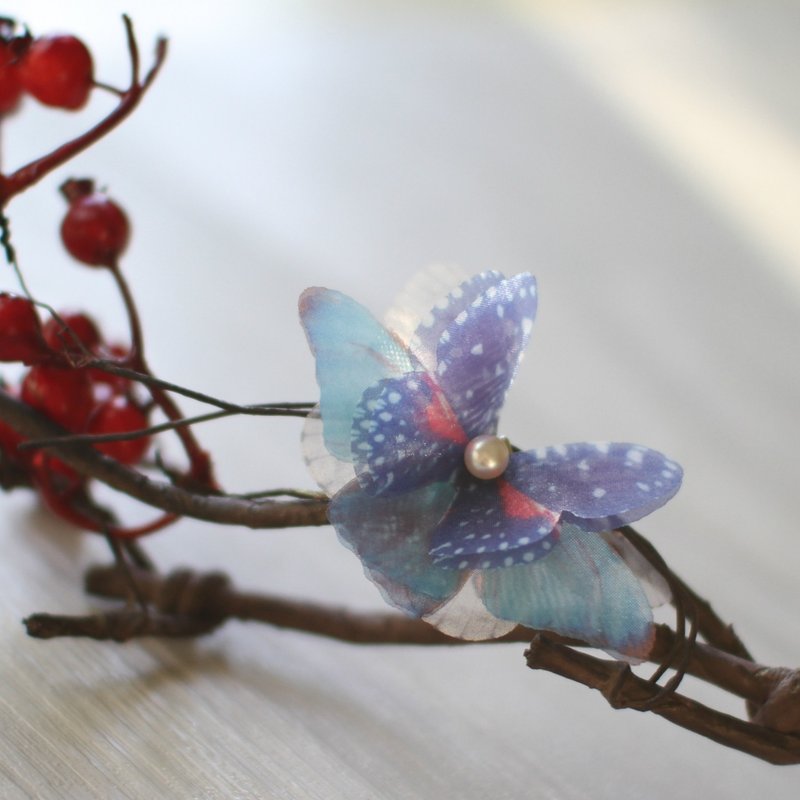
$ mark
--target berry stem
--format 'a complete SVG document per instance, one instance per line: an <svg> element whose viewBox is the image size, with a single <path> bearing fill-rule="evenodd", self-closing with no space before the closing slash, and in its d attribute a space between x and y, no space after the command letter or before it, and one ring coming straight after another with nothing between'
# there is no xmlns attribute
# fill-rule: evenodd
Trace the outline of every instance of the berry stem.
<svg viewBox="0 0 800 800"><path fill-rule="evenodd" d="M127 527L107 526L105 532L111 537L116 540L123 541L133 541L143 536L151 534L161 530L177 521L181 517L173 513L166 513L157 517L153 520L139 526Z"/></svg>
<svg viewBox="0 0 800 800"><path fill-rule="evenodd" d="M131 349L128 361L142 372L149 372L144 362L143 349L143 337L141 323L137 308L131 291L127 281L121 271L118 264L114 263L110 266L110 270L122 298L128 318L131 342Z"/></svg>
<svg viewBox="0 0 800 800"><path fill-rule="evenodd" d="M309 411L316 405L312 402L282 402L270 404L261 404L241 405L222 400L206 394L192 390L148 374L142 373L113 361L105 359L91 359L82 365L100 370L151 386L157 386L166 390L230 412L235 414L254 415L272 415L271 409L277 408Z"/></svg>
<svg viewBox="0 0 800 800"><path fill-rule="evenodd" d="M139 314L129 286L116 262L109 267L123 300L129 321L131 340L131 349L128 363L140 373L151 374L144 357L143 338ZM214 489L218 488L213 474L213 470L209 454L201 448L190 427L183 425L174 427L190 463L189 476L190 480L208 488ZM183 421L183 415L173 399L160 387L153 385L148 387L153 400L171 422Z"/></svg>
<svg viewBox="0 0 800 800"><path fill-rule="evenodd" d="M94 80L92 84L94 88L109 92L109 93L121 98L123 97L125 92L109 84Z"/></svg>
<svg viewBox="0 0 800 800"><path fill-rule="evenodd" d="M117 540L132 540L161 530L179 519L179 515L172 513L163 513L151 521L138 526L124 527L116 525L112 520L110 514L90 501L82 488L75 497L72 493L66 495L54 486L47 472L42 472L34 482L45 503L54 513L77 527L97 533L103 533Z"/></svg>
<svg viewBox="0 0 800 800"><path fill-rule="evenodd" d="M139 79L139 53L132 22L128 15L123 16L131 67L131 82L128 88L121 93L118 106L96 125L79 136L41 157L18 169L9 175L0 175L0 208L4 208L13 197L27 189L47 174L99 140L124 120L136 107L158 73L165 59L167 51L167 39L159 38L156 43L154 63L144 80ZM3 245L8 253L8 246L5 241Z"/></svg>
<svg viewBox="0 0 800 800"><path fill-rule="evenodd" d="M124 441L142 437L150 437L168 431L234 415L239 412L233 411L222 410L200 415L173 420L144 428L120 433L98 434L77 434L46 438L27 440L18 445L18 450L38 449L54 445L91 444ZM307 412L301 410L278 407L261 407L261 416L284 416L307 417Z"/></svg>

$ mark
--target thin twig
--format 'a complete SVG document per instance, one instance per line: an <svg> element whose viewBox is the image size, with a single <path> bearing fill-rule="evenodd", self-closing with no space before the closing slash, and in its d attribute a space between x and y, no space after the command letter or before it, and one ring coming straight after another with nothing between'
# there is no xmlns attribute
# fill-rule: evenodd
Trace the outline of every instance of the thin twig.
<svg viewBox="0 0 800 800"><path fill-rule="evenodd" d="M165 59L167 51L167 40L162 38L156 41L154 63L144 80L140 82L138 71L138 48L131 20L127 15L123 15L123 20L132 68L132 80L128 89L121 94L119 104L94 127L42 157L38 158L7 176L0 176L0 208L4 208L11 198L27 189L50 172L92 145L108 133L130 115L139 103L160 69Z"/></svg>
<svg viewBox="0 0 800 800"><path fill-rule="evenodd" d="M308 402L285 402L270 404L252 404L242 405L223 400L204 393L187 388L107 359L92 358L75 365L99 370L150 386L154 386L218 408L229 412L247 415L268 415L268 410L273 407L307 411L312 409L316 403Z"/></svg>
<svg viewBox="0 0 800 800"><path fill-rule="evenodd" d="M155 435L182 427L190 426L239 414L239 411L219 411L190 417L185 417L136 430L110 434L67 434L63 436L28 440L19 444L17 450L38 449L54 445L65 446L77 444L94 444L121 441L128 441L138 438ZM273 407L259 407L259 416L307 417L306 411L277 406Z"/></svg>

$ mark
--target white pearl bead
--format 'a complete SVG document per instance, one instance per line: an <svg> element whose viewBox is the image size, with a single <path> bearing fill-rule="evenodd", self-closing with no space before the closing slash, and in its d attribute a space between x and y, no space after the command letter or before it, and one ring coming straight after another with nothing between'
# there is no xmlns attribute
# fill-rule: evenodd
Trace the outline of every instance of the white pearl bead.
<svg viewBox="0 0 800 800"><path fill-rule="evenodd" d="M470 441L465 450L464 459L467 469L474 477L484 480L490 480L498 477L504 473L509 463L511 450L507 439L491 435L482 435L474 438Z"/></svg>

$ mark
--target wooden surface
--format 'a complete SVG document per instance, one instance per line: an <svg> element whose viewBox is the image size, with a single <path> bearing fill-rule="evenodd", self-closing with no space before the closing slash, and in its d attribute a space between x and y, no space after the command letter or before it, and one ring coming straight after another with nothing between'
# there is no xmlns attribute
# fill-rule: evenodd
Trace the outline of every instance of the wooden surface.
<svg viewBox="0 0 800 800"><path fill-rule="evenodd" d="M90 41L104 79L123 82L126 68L117 11L130 10L146 43L160 30L173 38L168 68L133 121L9 209L21 263L35 294L59 307L89 307L116 337L125 334L119 304L105 278L67 261L54 237L62 209L54 188L67 175L95 175L130 211L137 229L125 268L141 305L152 365L165 378L242 402L314 399L313 365L296 318L296 297L308 284L338 287L380 312L412 273L433 261L538 274L542 302L533 340L503 418L504 428L524 447L590 438L637 441L666 451L685 466L685 486L673 503L640 525L677 572L709 599L765 663L794 665L800 656L800 537L797 530L800 256L796 235L800 122L796 97L798 16L794 3L698 3L525 4L313 2L146 3L8 2L5 7L39 30L72 29ZM548 675L527 671L519 645L443 649L361 648L239 623L194 643L137 642L123 646L77 641L36 642L26 638L19 619L34 611L83 613L100 605L81 594L81 571L107 555L102 544L53 520L25 493L2 498L0 626L0 795L4 798L548 798L797 797L798 769L770 767L643 714L611 711L599 696ZM186 521L147 544L160 565L227 569L241 586L379 609L382 601L330 529L253 533ZM200 431L229 490L311 485L299 455L297 421L251 420L216 422ZM31 107L5 127L4 163L19 163L103 110L99 102L81 120ZM701 689L700 697L738 711L738 705ZM115 499L131 518L147 513Z"/></svg>

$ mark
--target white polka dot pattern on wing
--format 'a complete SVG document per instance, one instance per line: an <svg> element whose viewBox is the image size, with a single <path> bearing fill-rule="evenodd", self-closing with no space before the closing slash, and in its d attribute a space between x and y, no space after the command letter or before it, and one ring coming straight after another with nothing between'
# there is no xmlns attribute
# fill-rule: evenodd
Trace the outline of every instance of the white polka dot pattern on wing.
<svg viewBox="0 0 800 800"><path fill-rule="evenodd" d="M641 446L624 443L578 443L544 448L516 454L504 476L513 485L558 512L563 512L564 519L592 531L610 530L639 519L662 505L675 494L681 483L682 473L679 467L658 452Z"/></svg>
<svg viewBox="0 0 800 800"><path fill-rule="evenodd" d="M355 460L356 474L363 489L373 495L385 493L390 490L394 493L405 492L432 481L449 479L463 459L463 447L437 437L427 426L427 410L438 390L423 373L412 373L401 377L380 381L365 392L357 408L352 427L351 449Z"/></svg>
<svg viewBox="0 0 800 800"><path fill-rule="evenodd" d="M394 605L429 620L445 608L441 621L449 625L446 610L467 585L473 587L474 606L503 618L569 632L574 621L576 634L625 653L630 625L618 636L599 638L595 622L583 620L587 586L596 588L595 562L612 571L620 558L591 544L605 541L592 533L631 522L657 508L676 492L681 480L681 468L657 452L632 444L570 444L512 453L504 472L477 475L474 462L464 460L466 446L478 437L496 435L498 415L535 322L537 290L533 277L521 274L507 280L497 273L486 273L463 283L438 301L412 334L413 320L420 318L421 304L403 318L403 307L394 316L395 335L383 329L353 301L326 290L311 290L301 302L301 314L317 360L325 447L341 461L351 461L355 479L339 483L328 512L340 538L361 558L367 574ZM559 571L559 583L568 582L569 592L554 591L554 604L531 616L537 602L513 576L546 576ZM582 608L552 622L552 615L571 602L569 595L579 600ZM632 597L627 595L609 607L615 615ZM546 593L557 584L542 579L536 587ZM582 558L586 569L576 574L571 563Z"/></svg>
<svg viewBox="0 0 800 800"><path fill-rule="evenodd" d="M502 275L495 271L490 271L474 276L457 287L445 297L439 299L432 310L425 316L411 338L411 348L429 372L436 372L436 348L441 338L457 317L463 320L467 318L460 316L473 302L487 290L503 279Z"/></svg>
<svg viewBox="0 0 800 800"><path fill-rule="evenodd" d="M431 540L430 554L434 563L446 568L461 568L460 563L479 569L497 568L544 558L558 537L557 516L542 507L538 516L523 518L511 516L504 506L499 488L501 481L481 481L470 476L466 480L474 482L472 491L459 491L453 505L437 527ZM487 528L487 519L497 520ZM462 481L459 489L464 489L465 485Z"/></svg>
<svg viewBox="0 0 800 800"><path fill-rule="evenodd" d="M440 338L436 351L437 371L441 387L469 437L495 432L498 415L531 331L536 312L535 282L531 275L523 274L507 280L499 280L472 299L471 303L456 315L453 322Z"/></svg>

